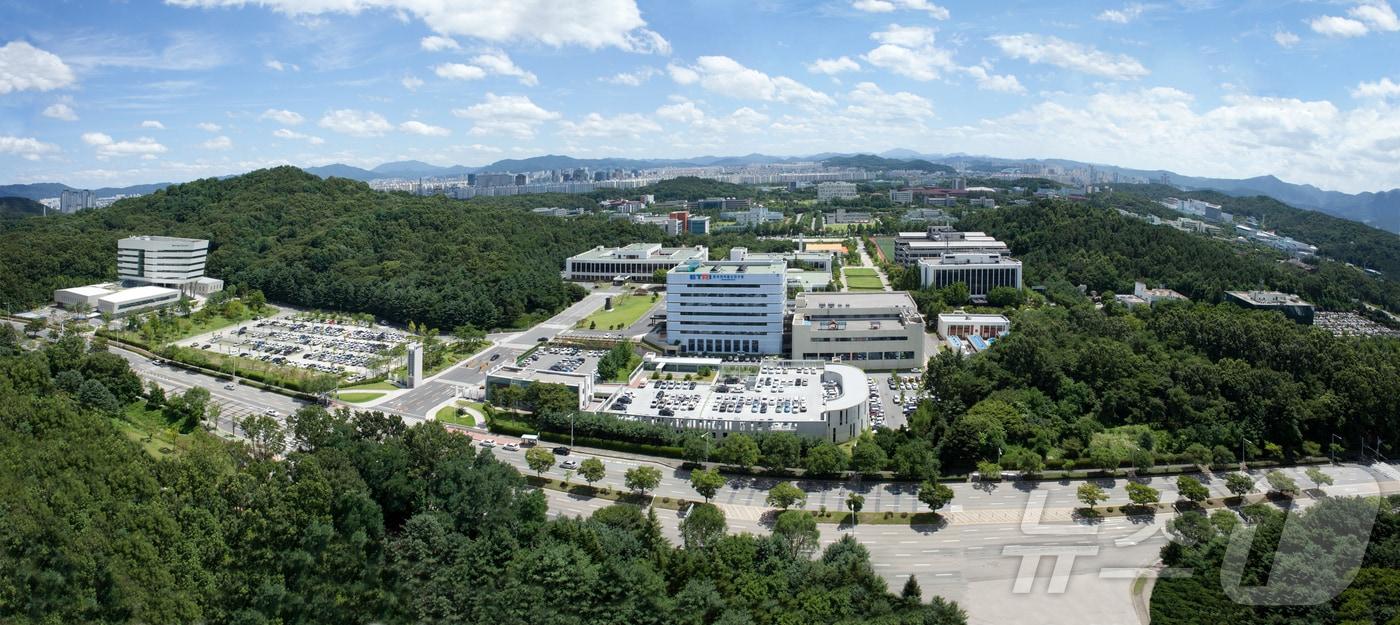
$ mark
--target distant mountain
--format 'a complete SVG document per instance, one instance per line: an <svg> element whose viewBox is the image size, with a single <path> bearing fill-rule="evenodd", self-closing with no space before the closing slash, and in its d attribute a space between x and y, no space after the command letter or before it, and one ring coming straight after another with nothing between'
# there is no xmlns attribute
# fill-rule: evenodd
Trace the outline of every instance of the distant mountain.
<svg viewBox="0 0 1400 625"><path fill-rule="evenodd" d="M368 181L388 177L369 170L343 164L338 163L324 166L305 168L304 171L322 178L337 177L363 181Z"/></svg>
<svg viewBox="0 0 1400 625"><path fill-rule="evenodd" d="M36 201L25 197L9 196L7 197L0 197L0 218L34 216L45 214L45 206Z"/></svg>
<svg viewBox="0 0 1400 625"><path fill-rule="evenodd" d="M1271 175L1240 180L1189 177L1163 172L1171 183L1182 188L1215 190L1233 196L1245 196L1264 195L1298 208L1313 210L1364 223L1383 230L1400 233L1400 188L1377 193L1367 192L1353 195L1335 191L1325 191L1310 185L1302 185L1285 182Z"/></svg>
<svg viewBox="0 0 1400 625"><path fill-rule="evenodd" d="M385 163L375 167L371 171L381 177L402 178L435 177L463 175L477 171L477 168L456 165L445 167L432 165L421 161L408 160Z"/></svg>
<svg viewBox="0 0 1400 625"><path fill-rule="evenodd" d="M934 163L920 159L901 160L866 154L859 154L852 156L840 156L828 158L820 162L829 167L850 167L879 170L915 170L929 172L955 173L954 169L947 165Z"/></svg>
<svg viewBox="0 0 1400 625"><path fill-rule="evenodd" d="M77 190L77 188L60 183L33 183L29 184L0 185L0 197L20 197L35 200L58 197L64 190ZM92 190L99 197L108 197L116 195L142 195L162 189L173 184L168 182L136 185L125 187L105 187Z"/></svg>

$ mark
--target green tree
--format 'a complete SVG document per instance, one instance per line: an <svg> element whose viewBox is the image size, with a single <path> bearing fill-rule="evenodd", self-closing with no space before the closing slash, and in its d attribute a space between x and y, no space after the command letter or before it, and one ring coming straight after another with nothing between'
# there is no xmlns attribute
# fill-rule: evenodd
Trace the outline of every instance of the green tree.
<svg viewBox="0 0 1400 625"><path fill-rule="evenodd" d="M276 420L267 414L255 413L243 417L237 421L237 425L242 431L253 457L263 461L270 460L283 450L285 443L285 436L282 429Z"/></svg>
<svg viewBox="0 0 1400 625"><path fill-rule="evenodd" d="M685 436L682 445L682 454L684 459L692 463L699 463L709 461L711 442L709 433L690 433Z"/></svg>
<svg viewBox="0 0 1400 625"><path fill-rule="evenodd" d="M752 437L741 433L735 433L728 436L721 441L716 450L716 458L723 462L746 470L760 462L761 453L758 444Z"/></svg>
<svg viewBox="0 0 1400 625"><path fill-rule="evenodd" d="M639 466L628 469L624 475L624 483L627 488L645 496L647 492L659 486L662 476L660 470L649 466Z"/></svg>
<svg viewBox="0 0 1400 625"><path fill-rule="evenodd" d="M1140 506L1146 506L1157 503L1160 499L1160 494L1158 490L1144 484L1136 482L1129 482L1125 487L1130 501L1135 505Z"/></svg>
<svg viewBox="0 0 1400 625"><path fill-rule="evenodd" d="M784 548L788 556L794 559L809 557L819 545L820 537L815 518L806 512L795 510L788 510L778 514L775 520L773 530L773 536Z"/></svg>
<svg viewBox="0 0 1400 625"><path fill-rule="evenodd" d="M822 441L808 450L802 466L807 475L816 476L833 476L845 471L848 461L846 453L833 443L829 441Z"/></svg>
<svg viewBox="0 0 1400 625"><path fill-rule="evenodd" d="M795 435L789 432L780 432L764 436L760 442L760 447L762 451L762 462L764 467L772 471L782 472L797 466L801 456L801 440Z"/></svg>
<svg viewBox="0 0 1400 625"><path fill-rule="evenodd" d="M1296 483L1292 478L1280 471L1276 470L1272 470L1267 473L1265 477L1272 491L1292 496L1299 492L1299 488Z"/></svg>
<svg viewBox="0 0 1400 625"><path fill-rule="evenodd" d="M1087 506L1090 510L1094 510L1097 504L1104 502L1108 499L1108 494L1100 487L1095 484L1086 481L1077 488L1077 497L1079 501Z"/></svg>
<svg viewBox="0 0 1400 625"><path fill-rule="evenodd" d="M887 456L883 448L877 443L872 435L868 432L861 435L853 449L851 457L851 468L863 474L872 474L883 470L888 462Z"/></svg>
<svg viewBox="0 0 1400 625"><path fill-rule="evenodd" d="M901 444L896 450L893 462L894 471L900 478L909 480L922 481L930 480L939 473L939 463L932 446L926 439L914 439Z"/></svg>
<svg viewBox="0 0 1400 625"><path fill-rule="evenodd" d="M707 503L714 497L718 490L724 486L726 482L725 478L717 470L713 469L691 471L690 481L693 488L705 499Z"/></svg>
<svg viewBox="0 0 1400 625"><path fill-rule="evenodd" d="M1225 484L1227 489L1236 497L1242 497L1254 490L1254 482L1247 474L1233 472L1225 475Z"/></svg>
<svg viewBox="0 0 1400 625"><path fill-rule="evenodd" d="M905 602L909 604L918 604L922 602L922 591L914 575L910 575L901 589L900 598Z"/></svg>
<svg viewBox="0 0 1400 625"><path fill-rule="evenodd" d="M918 493L919 501L930 507L930 510L936 513L940 509L952 501L954 497L954 493L952 489L946 485L929 480L926 480L920 485Z"/></svg>
<svg viewBox="0 0 1400 625"><path fill-rule="evenodd" d="M716 544L725 534L727 530L725 515L717 506L709 503L694 504L679 525L679 531L685 549L696 549L703 550Z"/></svg>
<svg viewBox="0 0 1400 625"><path fill-rule="evenodd" d="M859 519L859 515L864 506L865 499L863 495L853 492L848 495L845 501L845 505L851 513L852 526L858 524Z"/></svg>
<svg viewBox="0 0 1400 625"><path fill-rule="evenodd" d="M599 459L595 457L590 457L581 462L577 473L591 486L595 482L601 480L605 475L605 467L603 462Z"/></svg>
<svg viewBox="0 0 1400 625"><path fill-rule="evenodd" d="M806 492L790 482L780 482L772 487L767 494L766 499L767 505L780 508L784 510L794 506L801 507L806 501Z"/></svg>
<svg viewBox="0 0 1400 625"><path fill-rule="evenodd" d="M997 463L989 461L979 461L976 466L979 479L987 481L1000 481L1001 477L1002 467Z"/></svg>
<svg viewBox="0 0 1400 625"><path fill-rule="evenodd" d="M1182 475L1177 478L1176 483L1179 495L1182 498L1198 504L1209 498L1209 490L1198 480L1189 476Z"/></svg>
<svg viewBox="0 0 1400 625"><path fill-rule="evenodd" d="M525 455L527 466L536 473L537 477L542 477L543 473L547 471L554 466L555 462L554 454L549 450L542 447L532 447L527 450Z"/></svg>
<svg viewBox="0 0 1400 625"><path fill-rule="evenodd" d="M1315 488L1320 488L1324 485L1330 485L1334 484L1334 479L1329 475L1316 466L1309 466L1305 472L1309 480L1315 484Z"/></svg>

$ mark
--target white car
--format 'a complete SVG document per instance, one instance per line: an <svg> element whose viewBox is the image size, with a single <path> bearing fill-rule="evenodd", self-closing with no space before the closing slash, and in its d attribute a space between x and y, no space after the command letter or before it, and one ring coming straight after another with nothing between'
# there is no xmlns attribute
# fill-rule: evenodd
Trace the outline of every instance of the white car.
<svg viewBox="0 0 1400 625"><path fill-rule="evenodd" d="M272 417L276 417L280 416L278 412L273 409L269 408L264 411L264 415L265 414Z"/></svg>
<svg viewBox="0 0 1400 625"><path fill-rule="evenodd" d="M235 390L236 388L236 384L232 383L226 383L223 388L226 390Z"/></svg>
<svg viewBox="0 0 1400 625"><path fill-rule="evenodd" d="M484 448L493 448L496 444L494 440L490 439L483 439L478 441L478 445Z"/></svg>

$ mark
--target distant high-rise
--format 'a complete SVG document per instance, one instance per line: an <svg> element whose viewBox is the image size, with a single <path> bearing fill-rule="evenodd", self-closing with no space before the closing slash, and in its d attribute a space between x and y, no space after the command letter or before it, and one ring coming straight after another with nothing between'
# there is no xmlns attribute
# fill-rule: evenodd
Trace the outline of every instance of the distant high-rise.
<svg viewBox="0 0 1400 625"><path fill-rule="evenodd" d="M96 196L94 192L89 190L80 190L74 189L62 191L60 197L60 211L66 213L72 213L77 211L96 207Z"/></svg>

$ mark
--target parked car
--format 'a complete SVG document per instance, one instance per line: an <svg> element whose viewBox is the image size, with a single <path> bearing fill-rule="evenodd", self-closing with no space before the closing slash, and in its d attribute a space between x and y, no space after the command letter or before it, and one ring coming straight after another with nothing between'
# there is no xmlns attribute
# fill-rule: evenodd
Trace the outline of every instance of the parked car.
<svg viewBox="0 0 1400 625"><path fill-rule="evenodd" d="M518 444L514 443L508 443L504 445L503 444L502 449L506 451L518 451L520 448Z"/></svg>
<svg viewBox="0 0 1400 625"><path fill-rule="evenodd" d="M490 448L495 447L495 441L491 439L483 439L478 441L478 445L484 448Z"/></svg>
<svg viewBox="0 0 1400 625"><path fill-rule="evenodd" d="M568 456L571 452L570 448L566 446L558 446L553 449L553 454L561 456Z"/></svg>
<svg viewBox="0 0 1400 625"><path fill-rule="evenodd" d="M232 383L226 383L223 388L226 390L235 390L236 388L236 384Z"/></svg>
<svg viewBox="0 0 1400 625"><path fill-rule="evenodd" d="M566 470L576 470L579 466L579 462L570 458L569 460L566 460L560 464L560 468Z"/></svg>

